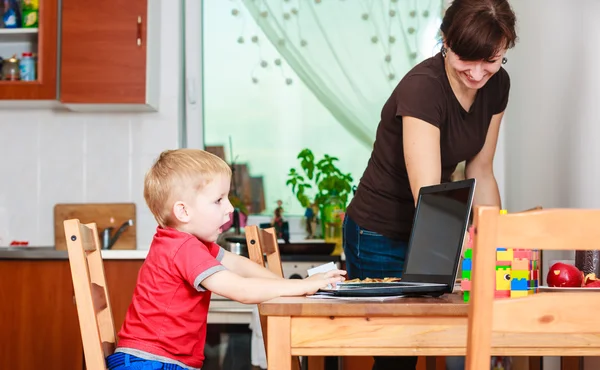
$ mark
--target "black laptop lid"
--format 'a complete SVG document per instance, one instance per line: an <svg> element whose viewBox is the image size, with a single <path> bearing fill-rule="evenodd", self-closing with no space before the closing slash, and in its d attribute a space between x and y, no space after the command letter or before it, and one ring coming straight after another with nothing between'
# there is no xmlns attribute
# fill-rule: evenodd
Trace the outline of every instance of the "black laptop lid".
<svg viewBox="0 0 600 370"><path fill-rule="evenodd" d="M420 189L402 280L408 282L427 282L447 284L451 293L455 281L463 242L467 228L472 205L475 183L474 178L461 181L424 187Z"/></svg>

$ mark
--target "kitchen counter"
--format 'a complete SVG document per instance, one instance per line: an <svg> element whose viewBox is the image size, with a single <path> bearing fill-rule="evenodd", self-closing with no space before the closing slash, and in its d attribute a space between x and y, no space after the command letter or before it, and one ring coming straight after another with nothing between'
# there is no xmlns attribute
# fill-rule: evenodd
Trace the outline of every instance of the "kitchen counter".
<svg viewBox="0 0 600 370"><path fill-rule="evenodd" d="M61 250L56 250L52 247L16 247L12 248L0 248L0 260L6 260L10 259L21 260L25 259L40 260L64 260L68 259L67 251ZM104 260L142 260L146 258L148 250L102 250L102 256ZM340 256L320 255L299 255L282 255L281 260L285 262L327 262L331 261L338 262L341 260Z"/></svg>

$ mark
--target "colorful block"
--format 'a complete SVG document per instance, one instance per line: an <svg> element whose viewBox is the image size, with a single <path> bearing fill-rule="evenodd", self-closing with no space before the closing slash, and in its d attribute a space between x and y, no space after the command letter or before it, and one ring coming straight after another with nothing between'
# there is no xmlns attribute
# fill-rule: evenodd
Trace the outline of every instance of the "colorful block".
<svg viewBox="0 0 600 370"><path fill-rule="evenodd" d="M464 291L463 294L463 298L464 302L468 302L470 297L470 291Z"/></svg>
<svg viewBox="0 0 600 370"><path fill-rule="evenodd" d="M507 250L503 250L505 251L499 250L497 250L497 258L496 256L497 261L512 261L513 259L513 250L511 249Z"/></svg>
<svg viewBox="0 0 600 370"><path fill-rule="evenodd" d="M512 269L511 271L511 275L512 279L522 279L529 280L531 275L530 271L526 269L524 270L518 270Z"/></svg>
<svg viewBox="0 0 600 370"><path fill-rule="evenodd" d="M533 251L529 250L516 249L515 251L514 249L513 255L514 259L531 259L532 255L531 257L531 252Z"/></svg>
<svg viewBox="0 0 600 370"><path fill-rule="evenodd" d="M495 298L510 298L511 296L511 291L509 290L500 290L502 291L496 290L495 293Z"/></svg>
<svg viewBox="0 0 600 370"><path fill-rule="evenodd" d="M464 279L462 280L461 281L461 289L464 291L470 291L471 289L471 281L469 280Z"/></svg>
<svg viewBox="0 0 600 370"><path fill-rule="evenodd" d="M505 290L510 291L511 289L511 270L508 266L508 268L497 267L496 274L496 290L499 291Z"/></svg>
<svg viewBox="0 0 600 370"><path fill-rule="evenodd" d="M471 271L469 270L463 270L462 273L462 279L466 279L471 280Z"/></svg>
<svg viewBox="0 0 600 370"><path fill-rule="evenodd" d="M464 257L466 259L472 259L472 250L473 249L469 248L465 250Z"/></svg>
<svg viewBox="0 0 600 370"><path fill-rule="evenodd" d="M527 258L514 258L512 262L511 266L513 270L529 270L530 266L529 259Z"/></svg>
<svg viewBox="0 0 600 370"><path fill-rule="evenodd" d="M523 297L527 296L529 294L527 290L519 291L521 290L511 290L510 293L510 298L514 298Z"/></svg>
<svg viewBox="0 0 600 370"><path fill-rule="evenodd" d="M510 287L511 291L524 291L528 290L528 284L527 279L512 279L510 283Z"/></svg>
<svg viewBox="0 0 600 370"><path fill-rule="evenodd" d="M463 258L462 269L464 271L471 271L472 269L472 260L469 258L465 258L464 260Z"/></svg>

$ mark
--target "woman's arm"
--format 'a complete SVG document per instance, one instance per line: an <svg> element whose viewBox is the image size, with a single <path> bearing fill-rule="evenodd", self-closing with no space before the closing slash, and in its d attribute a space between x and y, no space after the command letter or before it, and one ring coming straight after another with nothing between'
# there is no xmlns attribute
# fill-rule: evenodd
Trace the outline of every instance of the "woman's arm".
<svg viewBox="0 0 600 370"><path fill-rule="evenodd" d="M424 186L439 184L441 179L440 129L435 126L425 121L412 117L406 116L402 118L403 123L403 138L404 156L411 189L416 205L420 188Z"/></svg>
<svg viewBox="0 0 600 370"><path fill-rule="evenodd" d="M269 278L274 279L282 279L282 277L278 276L269 270L261 266L249 259L235 254L226 250L223 259L222 257L221 264L230 270L243 277Z"/></svg>
<svg viewBox="0 0 600 370"><path fill-rule="evenodd" d="M493 168L493 162L499 133L500 125L504 112L502 112L492 117L484 145L480 152L474 157L471 160L467 161L465 173L467 178L475 178L477 182L473 204L478 205L501 206L501 202L497 182L494 175Z"/></svg>

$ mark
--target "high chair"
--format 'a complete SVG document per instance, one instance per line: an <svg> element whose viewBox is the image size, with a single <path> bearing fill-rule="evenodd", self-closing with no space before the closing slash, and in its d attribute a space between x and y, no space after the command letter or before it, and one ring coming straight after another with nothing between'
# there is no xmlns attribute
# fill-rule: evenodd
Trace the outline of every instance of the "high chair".
<svg viewBox="0 0 600 370"><path fill-rule="evenodd" d="M284 277L282 267L276 232L274 228L262 229L254 225L245 226L245 232L247 241L249 256L252 261L264 267L265 267L265 254L266 256L267 264L266 266L270 271L279 276ZM261 328L265 345L265 351L267 348L267 335L268 333L266 317L260 315ZM298 361L292 361L292 366L296 369L302 368L298 357L294 356Z"/></svg>
<svg viewBox="0 0 600 370"><path fill-rule="evenodd" d="M502 348L500 355L520 355L555 356L559 355L582 356L600 356L600 316L597 311L600 306L600 293L582 290L555 292L541 292L520 298L494 300L495 280L496 248L551 250L592 250L600 248L600 210L568 209L551 209L500 215L498 207L475 207L474 218L475 235L473 249L472 285L468 318L466 370L489 370L492 347ZM546 276L539 276L540 286L545 280Z"/></svg>
<svg viewBox="0 0 600 370"><path fill-rule="evenodd" d="M105 358L114 352L116 345L116 336L113 317L107 287L101 253L100 241L95 223L87 224L81 224L78 219L64 220L65 235L79 321L86 367L89 370L106 370Z"/></svg>

